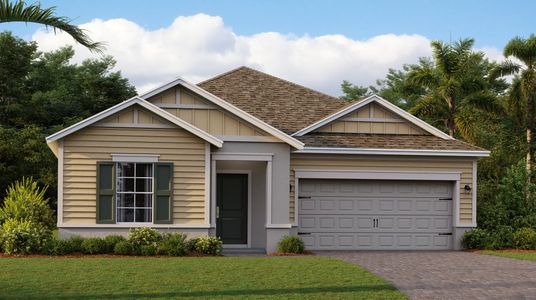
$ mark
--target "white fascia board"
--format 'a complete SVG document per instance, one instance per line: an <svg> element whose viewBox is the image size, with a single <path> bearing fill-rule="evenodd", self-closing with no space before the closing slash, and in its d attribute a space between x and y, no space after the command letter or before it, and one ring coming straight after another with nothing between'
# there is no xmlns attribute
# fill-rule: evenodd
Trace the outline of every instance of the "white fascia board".
<svg viewBox="0 0 536 300"><path fill-rule="evenodd" d="M376 102L418 127L426 131L435 136L445 139L452 140L454 139L440 130L432 126L407 112L379 96L374 94L333 114L307 127L296 132L291 136L302 136L342 117L372 102Z"/></svg>
<svg viewBox="0 0 536 300"><path fill-rule="evenodd" d="M133 105L137 104L161 117L166 120L174 124L199 137L217 147L221 148L223 145L223 141L207 133L185 121L150 103L141 98L136 96L107 109L90 117L49 136L46 139L47 143L51 143L58 140L79 130L106 118L120 111Z"/></svg>
<svg viewBox="0 0 536 300"><path fill-rule="evenodd" d="M303 149L304 145L305 144L300 141L272 126L244 111L224 100L195 85L188 82L181 78L178 78L151 91L141 95L139 97L146 99L179 84L189 89L208 100L220 107L232 113L238 117L267 132L297 149Z"/></svg>
<svg viewBox="0 0 536 300"><path fill-rule="evenodd" d="M373 155L394 155L417 156L442 156L465 157L488 157L491 153L488 151L477 151L455 150L435 150L413 149L389 149L367 148L336 148L314 147L306 147L302 150L299 150L291 152L298 154L302 153L313 154L350 154Z"/></svg>

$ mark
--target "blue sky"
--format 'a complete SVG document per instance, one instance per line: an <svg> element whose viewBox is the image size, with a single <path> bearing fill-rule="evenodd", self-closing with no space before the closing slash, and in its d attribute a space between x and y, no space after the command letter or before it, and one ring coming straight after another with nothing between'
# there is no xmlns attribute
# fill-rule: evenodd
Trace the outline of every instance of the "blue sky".
<svg viewBox="0 0 536 300"><path fill-rule="evenodd" d="M398 38L398 42L393 42L392 47L403 47L404 42L399 38L406 35L422 37L428 41L438 39L446 41L463 37L475 37L477 49L489 49L491 57L496 58L509 39L516 35L527 36L534 30L535 21L536 1L386 1L382 0L368 1L321 1L317 0L299 1L172 1L167 0L141 1L132 0L94 1L71 0L55 1L41 1L43 6L57 6L57 13L74 19L74 24L87 24L96 19L107 20L124 19L140 27L149 35L161 29L169 29L178 16L189 17L202 14L212 17L217 17L221 20L220 29L235 36L251 38L261 33L274 32L284 37L287 44L296 46L310 38L343 36L351 41L346 45L350 48L380 36L391 34ZM339 79L345 78L365 85L371 83L391 66L398 67L404 63L408 63L429 52L411 50L414 56L387 59L381 64L374 64L369 67L382 68L382 73L372 73L365 78L347 71L336 75L331 82L325 84L317 79L305 79L300 81L301 74L273 66L272 61L258 58L259 54L242 61L218 61L215 67L209 70L193 72L182 65L177 65L177 75L197 80L203 79L238 64L246 64L304 84L313 84L323 91L337 93ZM34 35L39 26L19 24L0 24L0 30L10 30L21 37L43 41ZM111 45L109 53L117 57L119 67L126 66L121 55L125 50L114 44L114 37L103 35L88 25L88 31ZM152 80L127 71L137 86L150 87L171 76L173 72L169 71ZM44 46L43 50L50 50L61 45L61 39L55 39L56 44ZM273 39L265 39L261 48L270 48L275 43ZM223 48L230 47L230 41L222 41ZM389 48L390 43L383 43L379 49ZM89 57L88 53L79 55L78 60ZM257 48L248 44L248 53ZM338 56L337 51L323 56ZM240 41L234 43L234 48L241 47ZM364 57L358 65L367 65ZM330 61L330 65L337 65L338 61ZM126 70L134 68L130 62ZM188 54L182 53L182 59L187 58ZM411 51L401 48L400 52ZM201 44L208 41L195 41ZM213 35L206 33L213 40ZM318 48L325 49L325 45ZM341 66L348 64L341 62ZM141 49L140 53L147 52Z"/></svg>

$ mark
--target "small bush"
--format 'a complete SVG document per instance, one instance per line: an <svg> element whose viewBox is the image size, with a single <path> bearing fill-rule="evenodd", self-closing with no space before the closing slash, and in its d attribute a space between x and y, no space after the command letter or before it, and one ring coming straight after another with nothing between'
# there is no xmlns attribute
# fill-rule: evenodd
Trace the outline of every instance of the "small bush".
<svg viewBox="0 0 536 300"><path fill-rule="evenodd" d="M195 252L196 250L196 246L198 239L199 238L193 238L186 241L185 246L187 253Z"/></svg>
<svg viewBox="0 0 536 300"><path fill-rule="evenodd" d="M462 238L462 246L467 249L486 249L491 242L490 234L485 230L478 228L476 228L469 231L465 232Z"/></svg>
<svg viewBox="0 0 536 300"><path fill-rule="evenodd" d="M54 256L70 254L74 252L73 249L72 244L70 240L64 240L53 238L47 242L43 248L42 252L45 254Z"/></svg>
<svg viewBox="0 0 536 300"><path fill-rule="evenodd" d="M33 178L24 178L20 181L17 181L7 189L7 193L4 199L4 204L2 208L0 208L0 224L2 224L9 219L13 219L21 221L29 221L34 224L38 224L50 230L55 226L55 222L53 210L49 207L48 200L43 197L48 187L40 188L37 183Z"/></svg>
<svg viewBox="0 0 536 300"><path fill-rule="evenodd" d="M139 254L143 255L144 256L153 256L157 254L157 246L153 245L142 245L140 248Z"/></svg>
<svg viewBox="0 0 536 300"><path fill-rule="evenodd" d="M498 226L494 231L487 230L489 237L489 245L485 248L494 250L512 248L513 244L513 235L514 231L512 227L508 226Z"/></svg>
<svg viewBox="0 0 536 300"><path fill-rule="evenodd" d="M132 246L128 241L124 240L117 243L114 248L114 253L120 255L131 255L133 252Z"/></svg>
<svg viewBox="0 0 536 300"><path fill-rule="evenodd" d="M516 248L521 249L536 249L536 232L534 229L530 228L522 228L513 233L513 243Z"/></svg>
<svg viewBox="0 0 536 300"><path fill-rule="evenodd" d="M210 236L205 236L203 237L199 237L195 239L195 251L201 254L212 255L220 255L223 247L222 242L218 237Z"/></svg>
<svg viewBox="0 0 536 300"><path fill-rule="evenodd" d="M107 249L107 245L104 239L93 237L95 238L90 238L83 240L82 245L81 243L83 253L88 254L101 254L106 253Z"/></svg>
<svg viewBox="0 0 536 300"><path fill-rule="evenodd" d="M118 243L126 240L123 236L117 235L109 235L104 238L104 240L106 244L106 253L113 253L116 245Z"/></svg>
<svg viewBox="0 0 536 300"><path fill-rule="evenodd" d="M151 245L156 246L157 244L162 238L161 234L156 230L151 228L145 227L138 227L140 228L130 229L128 236L128 241L132 244L134 248L139 248L145 245Z"/></svg>
<svg viewBox="0 0 536 300"><path fill-rule="evenodd" d="M158 246L158 253L160 254L172 256L183 256L187 253L186 242L186 235L179 233L169 233L163 235L162 239Z"/></svg>
<svg viewBox="0 0 536 300"><path fill-rule="evenodd" d="M0 231L0 238L2 249L6 254L22 254L39 253L51 238L51 232L45 227L43 225L37 224L27 220L7 219L3 224Z"/></svg>
<svg viewBox="0 0 536 300"><path fill-rule="evenodd" d="M295 236L290 236L286 235L279 241L278 246L278 252L283 253L303 253L305 248L304 243L299 237Z"/></svg>
<svg viewBox="0 0 536 300"><path fill-rule="evenodd" d="M83 252L82 244L84 240L85 239L79 236L73 236L68 239L67 240L70 245L73 254L74 253L79 253Z"/></svg>

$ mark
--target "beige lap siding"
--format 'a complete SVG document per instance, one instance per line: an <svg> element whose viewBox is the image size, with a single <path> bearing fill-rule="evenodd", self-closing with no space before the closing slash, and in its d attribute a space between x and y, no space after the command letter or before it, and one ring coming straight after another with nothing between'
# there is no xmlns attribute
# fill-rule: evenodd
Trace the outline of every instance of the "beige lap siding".
<svg viewBox="0 0 536 300"><path fill-rule="evenodd" d="M315 155L295 154L291 156L291 162L290 183L292 187L290 197L290 222L294 223L295 202L294 194L296 190L294 186L295 182L294 170L344 170L369 171L374 170L397 171L413 171L432 172L434 171L461 172L460 189L460 224L468 225L472 223L472 192L467 192L463 189L465 185L473 186L473 160L464 158L444 158L422 157L417 158L403 157L395 157L379 156L375 157L356 155Z"/></svg>
<svg viewBox="0 0 536 300"><path fill-rule="evenodd" d="M96 162L101 161L112 161L111 154L158 154L160 162L170 162L174 163L173 198L173 208L174 224L204 224L205 198L205 142L193 135L180 128L159 129L135 128L118 128L88 127L65 138L64 143L64 184L63 221L67 224L96 224Z"/></svg>

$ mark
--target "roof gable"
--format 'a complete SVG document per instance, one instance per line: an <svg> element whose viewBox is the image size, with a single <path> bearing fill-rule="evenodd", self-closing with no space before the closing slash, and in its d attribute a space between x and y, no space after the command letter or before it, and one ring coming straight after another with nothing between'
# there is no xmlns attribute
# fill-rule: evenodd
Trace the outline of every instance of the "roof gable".
<svg viewBox="0 0 536 300"><path fill-rule="evenodd" d="M374 102L372 102L353 111L313 131L313 132L332 133L368 134L427 135L431 134L418 127L412 123L391 111Z"/></svg>
<svg viewBox="0 0 536 300"><path fill-rule="evenodd" d="M286 133L291 134L345 107L348 103L337 98L262 72L246 67L241 67L199 83L198 86L232 104Z"/></svg>
<svg viewBox="0 0 536 300"><path fill-rule="evenodd" d="M266 123L262 120L252 115L229 102L211 93L196 85L190 83L180 78L179 78L160 87L139 96L140 98L147 99L171 88L177 85L180 85L204 98L213 104L229 112L255 126L261 129L297 149L302 149L304 145L303 143L284 132Z"/></svg>
<svg viewBox="0 0 536 300"><path fill-rule="evenodd" d="M372 95L362 100L352 104L306 127L293 134L293 136L302 136L319 129L337 120L342 120L349 115L371 104L378 104L391 120L397 119L405 121L413 127L417 129L417 132L408 134L430 134L446 140L453 140L453 138L436 128L430 125L393 104L386 100L376 95ZM369 111L369 118L370 116L370 109Z"/></svg>
<svg viewBox="0 0 536 300"><path fill-rule="evenodd" d="M49 136L46 138L47 144L53 143L67 136L86 127L97 123L104 120L110 122L108 118L133 106L138 105L168 122L182 128L217 147L223 147L223 141L203 131L180 119L137 96L122 102L116 105L77 123Z"/></svg>

